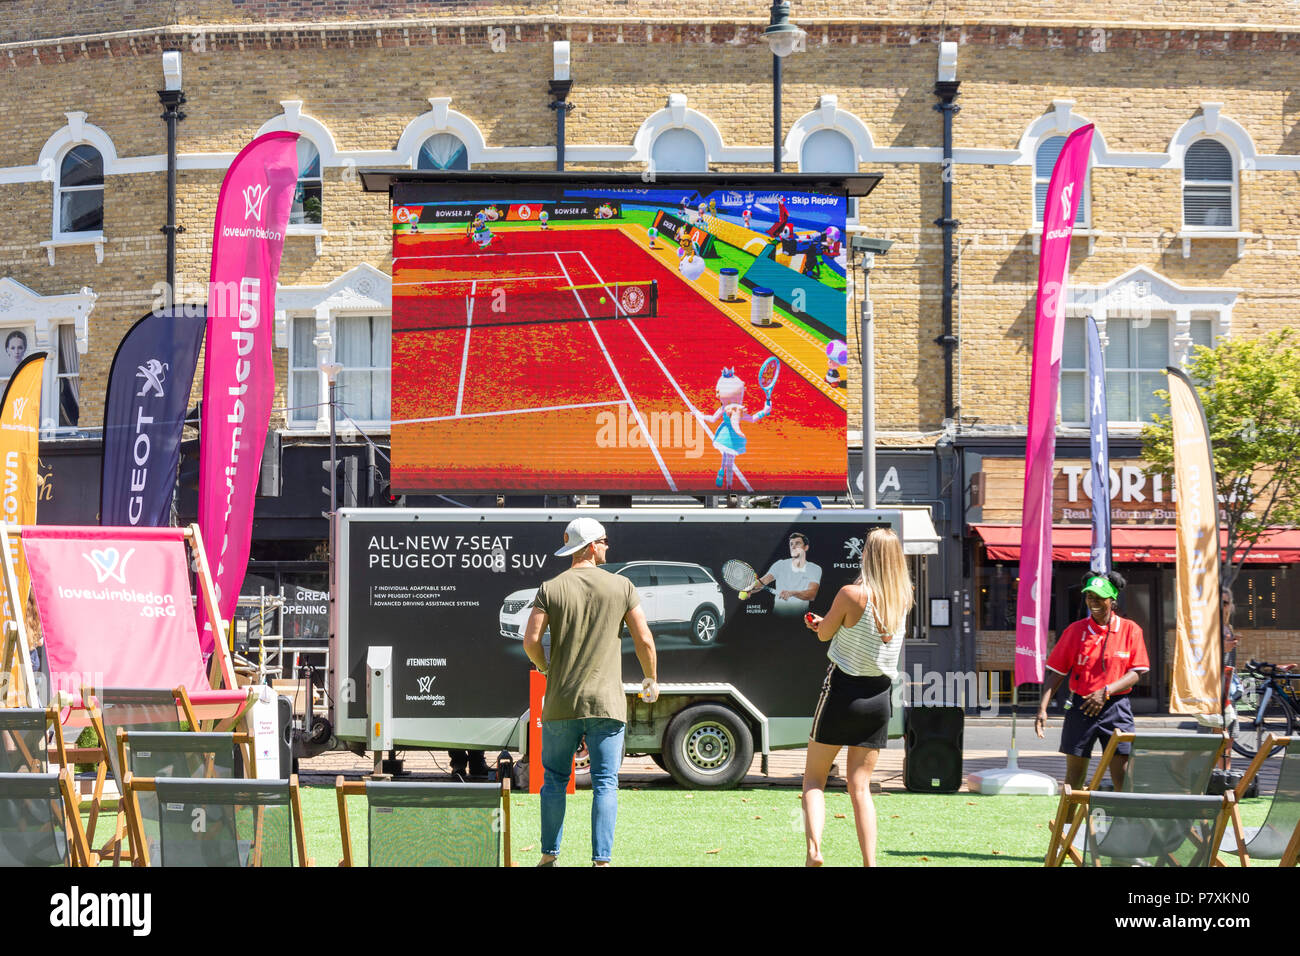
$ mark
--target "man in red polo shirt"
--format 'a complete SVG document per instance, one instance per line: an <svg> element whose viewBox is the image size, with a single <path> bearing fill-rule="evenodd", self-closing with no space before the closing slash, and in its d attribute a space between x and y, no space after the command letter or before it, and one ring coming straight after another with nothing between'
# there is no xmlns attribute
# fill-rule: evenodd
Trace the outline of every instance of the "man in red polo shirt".
<svg viewBox="0 0 1300 956"><path fill-rule="evenodd" d="M1044 737L1047 706L1062 681L1068 676L1070 696L1066 706L1060 749L1067 757L1066 784L1076 789L1082 785L1095 741L1100 740L1104 748L1115 732L1132 732L1135 725L1129 697L1130 690L1150 667L1141 627L1115 613L1115 604L1125 581L1117 572L1087 575L1083 589L1090 616L1067 627L1046 660L1047 671L1034 728L1038 738ZM1122 790L1131 745L1120 743L1111 764L1111 775L1116 791Z"/></svg>

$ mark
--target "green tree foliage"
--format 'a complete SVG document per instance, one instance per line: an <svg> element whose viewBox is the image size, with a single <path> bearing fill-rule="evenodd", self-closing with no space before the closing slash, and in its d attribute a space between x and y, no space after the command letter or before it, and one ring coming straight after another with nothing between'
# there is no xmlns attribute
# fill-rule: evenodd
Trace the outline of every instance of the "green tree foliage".
<svg viewBox="0 0 1300 956"><path fill-rule="evenodd" d="M1227 534L1224 582L1230 585L1253 547L1268 527L1300 524L1300 342L1290 329L1251 340L1225 339L1216 349L1197 346L1186 370L1197 386L1211 435L1220 505ZM1144 456L1154 467L1173 472L1172 420L1168 412L1168 391L1155 393L1166 402L1165 411L1143 428Z"/></svg>

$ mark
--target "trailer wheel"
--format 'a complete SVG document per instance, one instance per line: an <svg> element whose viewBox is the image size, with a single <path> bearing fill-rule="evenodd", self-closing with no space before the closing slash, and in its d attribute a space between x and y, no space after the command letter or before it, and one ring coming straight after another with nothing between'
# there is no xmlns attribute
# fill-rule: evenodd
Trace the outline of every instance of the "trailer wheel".
<svg viewBox="0 0 1300 956"><path fill-rule="evenodd" d="M720 624L718 612L711 606L706 605L697 610L692 620L690 628L690 638L693 643L699 645L710 645L716 642L719 634Z"/></svg>
<svg viewBox="0 0 1300 956"><path fill-rule="evenodd" d="M754 749L752 737L747 724L732 709L720 704L697 704L682 710L668 727L662 755L669 773L682 787L704 789L727 789L735 786L744 778L752 761Z"/></svg>

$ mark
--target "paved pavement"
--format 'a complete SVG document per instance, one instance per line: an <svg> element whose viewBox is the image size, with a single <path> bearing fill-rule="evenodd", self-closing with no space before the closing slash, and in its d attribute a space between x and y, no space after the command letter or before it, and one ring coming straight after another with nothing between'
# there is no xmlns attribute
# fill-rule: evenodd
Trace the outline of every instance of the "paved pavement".
<svg viewBox="0 0 1300 956"><path fill-rule="evenodd" d="M964 775L1006 766L1010 737L1010 718L969 718L965 724L962 792L968 791ZM1054 749L1060 735L1060 718L1049 719L1045 738L1039 741L1032 733L1032 723L1021 718L1017 726L1018 764L1021 769L1045 773L1060 782L1065 774L1065 757ZM769 755L768 775L761 773L761 756L756 756L742 785L749 787L800 788L806 752L800 749L777 751ZM373 771L373 760L344 752L333 752L300 762L300 777L305 784L330 784L339 774L356 779ZM625 787L670 787L676 784L648 757L628 757L623 764L619 782ZM880 756L873 779L873 791L903 791L903 741L895 739ZM445 751L409 751L398 753L405 760L404 769L416 779L452 779ZM1193 729L1195 725L1184 717L1154 715L1137 717L1138 730ZM1278 760L1269 761L1260 775L1262 791L1269 792L1276 786ZM842 757L828 787L844 788ZM1233 769L1244 770L1249 761L1234 754ZM1102 748L1097 747L1090 770L1094 769Z"/></svg>

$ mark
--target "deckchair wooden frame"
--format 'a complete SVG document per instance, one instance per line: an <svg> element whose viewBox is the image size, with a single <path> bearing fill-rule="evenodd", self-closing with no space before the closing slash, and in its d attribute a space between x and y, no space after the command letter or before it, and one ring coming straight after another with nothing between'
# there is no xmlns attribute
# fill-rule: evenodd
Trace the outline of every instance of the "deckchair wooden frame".
<svg viewBox="0 0 1300 956"><path fill-rule="evenodd" d="M91 688L82 688L81 702L99 743L97 747L77 749L76 755L91 755L97 764L94 788L92 793L87 832L90 843L94 845L96 827L103 804L104 785L111 770L110 749L114 744L109 738L104 727L102 710L97 706ZM124 860L131 860L130 854L123 856L121 843L126 834L125 810L123 803L124 781L118 778L119 797L115 815L113 836L95 853L102 860L112 854L114 867ZM192 730L197 730L199 725L187 692L182 685L170 691L181 714ZM120 772L125 773L125 764L119 764Z"/></svg>
<svg viewBox="0 0 1300 956"><path fill-rule="evenodd" d="M1281 736L1269 734L1265 743L1261 745L1238 784L1233 790L1238 803L1244 799L1247 791L1275 747L1287 747L1297 739L1293 737ZM1246 846L1248 841L1244 829L1238 818L1234 818L1234 836L1237 848L1234 852L1242 867L1249 867L1249 856ZM1298 824L1282 857L1284 861L1290 856L1290 863L1283 863L1279 865L1295 866L1297 850L1300 846L1300 824ZM1222 860L1216 855L1216 866L1225 866ZM1287 755L1284 750L1280 759L1285 760Z"/></svg>
<svg viewBox="0 0 1300 956"><path fill-rule="evenodd" d="M136 865L148 866L147 841L144 836L143 821L140 816L138 801L133 798L128 799L126 778L130 776L126 754L130 741L130 732L124 728L117 728L117 747L120 767L123 771L123 792L119 805L124 810L126 817L126 835L130 849L124 858ZM242 749L246 779L256 779L256 759L253 735L243 733L228 733L232 744ZM213 761L210 755L205 761L205 777L211 778L213 770Z"/></svg>
<svg viewBox="0 0 1300 956"><path fill-rule="evenodd" d="M1095 840L1094 824L1090 812L1090 802L1096 791L1090 789L1074 790L1067 785L1063 790L1057 820L1063 822L1068 814L1080 818L1085 823L1088 841ZM1215 820L1215 827L1210 840L1203 849L1209 856L1210 865L1217 865L1218 849L1230 820L1236 828L1241 825L1234 791L1227 791L1222 796L1222 804ZM1050 854L1045 866L1061 866L1065 857L1063 853L1055 863L1051 862ZM1181 794L1145 794L1141 796L1157 799L1163 796L1188 796ZM1094 855L1092 866L1098 868L1101 864ZM1082 865L1081 855L1075 862Z"/></svg>
<svg viewBox="0 0 1300 956"><path fill-rule="evenodd" d="M298 867L308 867L312 865L306 853L298 779L296 774L291 776L285 781L248 781L254 784L260 783L265 785L288 782L290 799L291 821L295 845L298 853ZM136 777L128 772L124 780L125 798L132 804L130 813L137 822L142 818L138 802L138 792L156 792L156 778ZM260 866L263 830L264 808L258 807L252 851L253 866ZM147 841L140 836L140 854L137 865L150 866Z"/></svg>
<svg viewBox="0 0 1300 956"><path fill-rule="evenodd" d="M55 707L43 708L48 735L48 729L54 729L54 745L55 763L61 769L70 768L69 759L69 753L62 730L62 725L59 718L59 709ZM36 767L36 755L27 752L23 747L23 755L29 766ZM48 749L44 753L47 766L49 762Z"/></svg>
<svg viewBox="0 0 1300 956"><path fill-rule="evenodd" d="M90 856L87 846L86 832L80 818L80 798L77 792L60 719L60 713L57 707L43 708L47 736L50 728L54 731L54 763L58 769L65 812L65 828L70 847L75 848L79 855L79 860L72 865L89 866ZM34 772L39 764L37 755L29 752L18 742L25 760ZM50 764L48 744L41 754L45 767Z"/></svg>
<svg viewBox="0 0 1300 956"><path fill-rule="evenodd" d="M1069 808L1068 819L1064 818L1068 805L1062 795L1056 819L1053 823L1052 836L1045 862L1047 866L1062 865L1066 856L1077 865L1082 865L1082 857L1073 845L1077 833L1084 820L1084 814L1075 807ZM1119 745L1123 743L1133 744L1139 741L1140 735L1135 732L1113 733L1095 771L1085 788L1074 793L1096 791L1106 778ZM1211 766L1219 761L1230 744L1230 737L1226 734L1220 734L1218 747L1213 759L1209 762ZM1063 827L1068 824L1069 828L1068 834L1062 836Z"/></svg>
<svg viewBox="0 0 1300 956"><path fill-rule="evenodd" d="M84 867L93 865L96 859L90 851L86 834L80 816L78 799L75 790L75 781L70 768L60 767L57 773L59 800L63 815L62 823L66 844L66 864L71 867ZM30 777L26 772L18 774L5 774L6 777L15 776L21 778Z"/></svg>
<svg viewBox="0 0 1300 956"><path fill-rule="evenodd" d="M348 817L346 800L347 796L364 796L366 792L366 781L347 781L342 776L338 776L335 783L343 856L340 867L354 867L351 840L351 829ZM503 838L502 845L503 866L512 868L511 845L510 781L509 775L500 775L500 797L502 813Z"/></svg>

